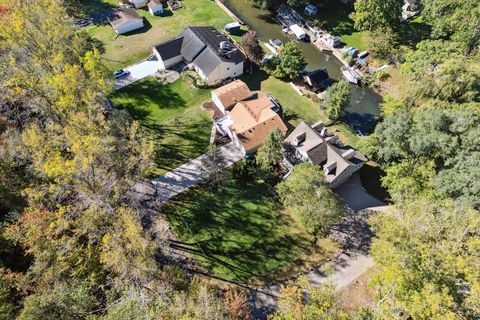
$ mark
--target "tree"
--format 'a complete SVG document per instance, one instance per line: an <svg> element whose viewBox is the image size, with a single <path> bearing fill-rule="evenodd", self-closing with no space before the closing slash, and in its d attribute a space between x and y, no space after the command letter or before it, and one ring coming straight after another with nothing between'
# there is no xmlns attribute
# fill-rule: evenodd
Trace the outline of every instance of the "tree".
<svg viewBox="0 0 480 320"><path fill-rule="evenodd" d="M425 0L421 2L423 7L422 14L433 26L432 35L438 39L449 38L453 41L459 43L461 49L465 55L473 54L480 42L480 13L478 9L478 1L474 0L457 1L453 0Z"/></svg>
<svg viewBox="0 0 480 320"><path fill-rule="evenodd" d="M227 176L227 173L225 165L225 160L222 153L217 145L210 145L206 154L206 157L204 161L204 171L208 174L210 183L214 186L218 187L224 182Z"/></svg>
<svg viewBox="0 0 480 320"><path fill-rule="evenodd" d="M394 314L402 313L404 318L421 319L466 319L478 317L480 313L479 299L480 295L480 277L478 247L480 236L480 214L475 210L459 208L450 201L443 203L418 199L404 207L398 208L394 211L376 214L369 220L377 236L373 241L371 252L376 266L372 279L373 285L377 286L376 295L378 311L384 319L391 319Z"/></svg>
<svg viewBox="0 0 480 320"><path fill-rule="evenodd" d="M389 28L377 28L368 32L367 38L366 45L371 53L375 56L382 59L386 59L394 50L396 46L397 42L397 35Z"/></svg>
<svg viewBox="0 0 480 320"><path fill-rule="evenodd" d="M298 46L297 42L291 41L284 45L280 52L280 60L279 67L286 76L290 77L292 80L296 78L302 73L305 68L307 64L303 56L301 51Z"/></svg>
<svg viewBox="0 0 480 320"><path fill-rule="evenodd" d="M350 89L349 84L343 80L336 83L327 89L325 101L324 100L323 104L326 109L327 116L331 119L335 121L343 117L345 108L349 105L350 101Z"/></svg>
<svg viewBox="0 0 480 320"><path fill-rule="evenodd" d="M363 0L359 1L356 1L354 6L355 10L352 16L356 30L364 30L371 31L380 28L389 28L394 29L400 22L400 17L401 17L403 1L401 0Z"/></svg>
<svg viewBox="0 0 480 320"><path fill-rule="evenodd" d="M280 52L279 56L272 59L267 63L266 67L266 71L278 78L283 78L288 76L292 80L298 77L302 73L305 68L307 64L297 43L292 40L284 45Z"/></svg>
<svg viewBox="0 0 480 320"><path fill-rule="evenodd" d="M256 157L256 161L259 166L263 170L267 172L271 171L278 165L279 165L283 158L283 138L280 130L277 128L269 134L262 145L258 150Z"/></svg>
<svg viewBox="0 0 480 320"><path fill-rule="evenodd" d="M271 9L273 5L273 0L253 0L255 6L263 10Z"/></svg>
<svg viewBox="0 0 480 320"><path fill-rule="evenodd" d="M260 64L264 54L264 52L260 44L255 32L251 31L249 31L243 35L241 39L240 44L246 53L247 57L252 61L258 64Z"/></svg>
<svg viewBox="0 0 480 320"><path fill-rule="evenodd" d="M343 205L336 195L327 186L324 181L324 176L321 167L306 162L296 166L290 176L276 187L282 203L287 208L292 210L297 221L310 233L315 236L320 233L324 233L330 225L338 221L343 212Z"/></svg>

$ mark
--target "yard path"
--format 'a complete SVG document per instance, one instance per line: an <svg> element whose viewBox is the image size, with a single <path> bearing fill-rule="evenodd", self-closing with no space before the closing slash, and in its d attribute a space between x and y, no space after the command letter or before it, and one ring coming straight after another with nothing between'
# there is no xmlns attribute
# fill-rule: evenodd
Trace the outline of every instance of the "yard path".
<svg viewBox="0 0 480 320"><path fill-rule="evenodd" d="M207 155L204 154L161 176L156 178L152 182L156 187L158 192L158 196L161 201L166 201L203 181L208 178L208 173L204 168L203 162ZM224 166L228 167L239 161L243 158L243 154L233 142L231 142L219 148L224 158Z"/></svg>
<svg viewBox="0 0 480 320"><path fill-rule="evenodd" d="M329 281L335 285L337 291L349 285L367 271L373 266L373 259L366 255L360 253L356 254L349 254L343 253L330 263L333 268L333 273L327 276L321 269L321 267L315 269L305 275L310 281L313 287L317 287ZM277 283L266 287L260 287L249 295L249 300L254 317L254 319L264 319L270 314L276 310L276 305L280 292L280 284Z"/></svg>

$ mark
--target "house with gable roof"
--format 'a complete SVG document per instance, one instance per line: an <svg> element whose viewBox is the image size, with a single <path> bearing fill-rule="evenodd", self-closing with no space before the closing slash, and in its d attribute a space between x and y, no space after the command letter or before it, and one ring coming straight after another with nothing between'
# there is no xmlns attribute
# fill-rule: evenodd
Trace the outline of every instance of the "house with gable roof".
<svg viewBox="0 0 480 320"><path fill-rule="evenodd" d="M175 38L159 44L152 47L152 51L164 69L171 68L183 61L188 65L192 66L200 76L209 85L216 85L226 80L233 79L243 74L244 64L245 57L238 48L214 27L187 27L181 35Z"/></svg>
<svg viewBox="0 0 480 320"><path fill-rule="evenodd" d="M286 145L289 146L286 157L289 162L301 162L308 161L323 168L326 183L332 188L338 187L351 177L353 173L359 170L367 160L360 152L351 147L347 147L340 144L336 135L330 134L321 121L311 126L304 122L300 123L290 134L285 140Z"/></svg>

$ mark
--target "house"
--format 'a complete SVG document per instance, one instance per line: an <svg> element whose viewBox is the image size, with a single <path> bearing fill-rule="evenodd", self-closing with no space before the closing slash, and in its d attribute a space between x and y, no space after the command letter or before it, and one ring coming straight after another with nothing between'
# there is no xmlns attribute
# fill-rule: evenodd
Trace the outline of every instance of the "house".
<svg viewBox="0 0 480 320"><path fill-rule="evenodd" d="M317 7L313 4L309 4L305 7L304 12L304 14L308 16L315 16L317 13Z"/></svg>
<svg viewBox="0 0 480 320"><path fill-rule="evenodd" d="M164 11L162 2L159 0L150 0L148 4L148 9L151 15L154 16L158 15L163 14Z"/></svg>
<svg viewBox="0 0 480 320"><path fill-rule="evenodd" d="M330 84L330 78L326 68L320 68L308 73L305 77L304 75L304 80L308 85L311 88L315 91L317 91L325 88L329 86Z"/></svg>
<svg viewBox="0 0 480 320"><path fill-rule="evenodd" d="M137 9L142 8L147 6L147 4L148 0L129 0L130 3Z"/></svg>
<svg viewBox="0 0 480 320"><path fill-rule="evenodd" d="M287 147L286 159L290 162L301 162L308 161L315 165L319 165L323 168L326 183L332 188L336 188L350 178L352 174L359 170L367 160L360 152L351 147L342 146L338 141L338 137L328 132L323 123L320 121L311 126L303 122L299 124L285 140Z"/></svg>
<svg viewBox="0 0 480 320"><path fill-rule="evenodd" d="M124 34L140 28L143 28L144 26L143 18L132 8L119 8L113 10L111 14L108 18L108 20L112 26L115 30L117 34Z"/></svg>
<svg viewBox="0 0 480 320"><path fill-rule="evenodd" d="M278 127L283 136L287 133L287 128L279 114L273 111L277 106L271 97L262 91L251 91L245 83L239 80L237 80L212 91L212 101L207 107L212 111L215 124L219 133L230 138L240 149L245 154L251 154L256 152L268 135Z"/></svg>
<svg viewBox="0 0 480 320"><path fill-rule="evenodd" d="M202 79L209 85L216 85L226 80L232 79L243 74L244 62L245 58L238 48L214 27L187 27L180 36L152 47L153 52L165 69L170 68L183 61L188 65L195 69Z"/></svg>

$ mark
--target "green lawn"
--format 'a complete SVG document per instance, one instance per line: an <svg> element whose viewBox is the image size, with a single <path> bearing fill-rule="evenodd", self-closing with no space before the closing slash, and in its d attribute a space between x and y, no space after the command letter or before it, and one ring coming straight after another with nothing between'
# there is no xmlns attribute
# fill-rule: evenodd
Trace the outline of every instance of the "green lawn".
<svg viewBox="0 0 480 320"><path fill-rule="evenodd" d="M84 0L78 2L77 7L76 13L81 16L87 15L98 11L110 9L116 7L118 7L120 1L116 0Z"/></svg>
<svg viewBox="0 0 480 320"><path fill-rule="evenodd" d="M212 124L209 113L200 107L202 103L208 101L210 97L210 90L195 88L187 77L168 85L161 85L155 77L149 77L127 86L116 92L111 99L116 106L125 108L135 120L139 121L147 130L156 147L155 154L155 160L157 167L153 170L152 175L160 175L204 153L208 146Z"/></svg>
<svg viewBox="0 0 480 320"><path fill-rule="evenodd" d="M137 10L137 11L144 19L146 26L142 29L134 31L125 35L121 35L117 37L115 32L109 24L89 27L87 31L94 40L102 53L102 57L109 68L114 69L119 69L134 63L148 56L151 52L151 46L171 38L180 34L186 26L206 26L213 25L219 30L223 29L224 25L233 21L214 1L208 0L183 0L182 3L184 7L175 11L166 10L163 16L152 17L146 8Z"/></svg>
<svg viewBox="0 0 480 320"><path fill-rule="evenodd" d="M321 245L311 246L309 235L299 228L290 216L282 212L277 200L273 196L273 187L262 181L250 177L242 179L231 177L222 188L210 188L204 185L196 187L179 196L164 207L163 212L180 238L179 247L193 254L203 267L215 276L225 279L243 282L252 278L264 282L285 274L271 274L276 270L288 269L288 265L302 255L315 258L316 264L333 255L337 246L331 241L322 238ZM297 264L303 264L303 260Z"/></svg>

